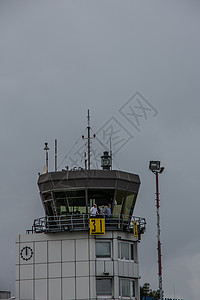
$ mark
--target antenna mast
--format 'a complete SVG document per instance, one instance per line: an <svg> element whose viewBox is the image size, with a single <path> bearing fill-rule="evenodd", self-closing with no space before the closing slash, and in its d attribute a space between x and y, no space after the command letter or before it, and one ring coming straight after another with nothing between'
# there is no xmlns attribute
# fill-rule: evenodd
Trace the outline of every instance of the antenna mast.
<svg viewBox="0 0 200 300"><path fill-rule="evenodd" d="M57 170L57 139L55 139L55 173Z"/></svg>
<svg viewBox="0 0 200 300"><path fill-rule="evenodd" d="M88 170L90 170L91 162L91 139L95 138L96 137L95 133L92 138L91 135L91 130L90 123L90 119L89 108L88 111L88 115L87 117L88 121L88 125L87 127L88 131L88 135L86 139L83 134L82 139L84 139L82 140L87 139L88 151L87 155L85 151L85 168L86 170L88 166Z"/></svg>
<svg viewBox="0 0 200 300"><path fill-rule="evenodd" d="M88 130L88 170L90 170L90 129L91 131L90 125L90 121L89 108L88 110L88 118L87 116L88 120L88 128L87 126Z"/></svg>
<svg viewBox="0 0 200 300"><path fill-rule="evenodd" d="M111 171L112 169L112 138L110 136L110 149L111 163Z"/></svg>

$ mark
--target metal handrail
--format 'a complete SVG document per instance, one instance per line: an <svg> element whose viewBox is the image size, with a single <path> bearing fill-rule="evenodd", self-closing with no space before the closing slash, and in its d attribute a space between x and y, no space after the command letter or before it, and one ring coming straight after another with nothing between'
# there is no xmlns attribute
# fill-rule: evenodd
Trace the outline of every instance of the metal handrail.
<svg viewBox="0 0 200 300"><path fill-rule="evenodd" d="M52 232L73 231L79 231L83 230L85 231L89 230L89 218L105 218L105 224L106 230L116 230L125 231L129 232L132 231L133 225L133 221L136 221L139 227L145 229L146 225L146 221L145 218L133 216L125 215L114 214L109 217L102 215L91 216L90 214L75 214L71 215L47 216L35 219L31 230L27 230L27 233L43 233L41 232L48 233Z"/></svg>

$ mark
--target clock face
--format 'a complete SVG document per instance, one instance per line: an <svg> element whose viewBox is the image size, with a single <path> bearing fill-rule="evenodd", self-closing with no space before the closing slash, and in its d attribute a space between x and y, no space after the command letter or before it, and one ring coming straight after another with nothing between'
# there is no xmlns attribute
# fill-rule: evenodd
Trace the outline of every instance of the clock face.
<svg viewBox="0 0 200 300"><path fill-rule="evenodd" d="M22 259L27 261L31 259L33 255L33 250L30 248L32 247L26 246L23 248L22 249L20 253L20 255Z"/></svg>
<svg viewBox="0 0 200 300"><path fill-rule="evenodd" d="M110 165L110 159L108 158L104 158L103 161L103 165L106 166Z"/></svg>

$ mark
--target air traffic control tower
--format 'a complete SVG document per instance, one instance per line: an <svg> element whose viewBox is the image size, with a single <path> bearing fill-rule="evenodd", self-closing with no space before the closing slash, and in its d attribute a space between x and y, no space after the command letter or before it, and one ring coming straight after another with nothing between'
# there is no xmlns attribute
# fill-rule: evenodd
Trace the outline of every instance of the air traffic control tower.
<svg viewBox="0 0 200 300"><path fill-rule="evenodd" d="M102 160L102 170L83 169L77 170L66 170L50 172L47 169L45 174L39 175L38 185L42 202L45 212L45 216L34 221L32 229L23 235L19 235L16 242L17 247L16 270L16 300L71 300L120 299L132 299L139 300L139 278L138 243L146 225L144 218L134 217L134 209L140 184L139 176L134 174L110 169L108 152L104 153ZM95 211L90 211L95 203L99 210Z"/></svg>

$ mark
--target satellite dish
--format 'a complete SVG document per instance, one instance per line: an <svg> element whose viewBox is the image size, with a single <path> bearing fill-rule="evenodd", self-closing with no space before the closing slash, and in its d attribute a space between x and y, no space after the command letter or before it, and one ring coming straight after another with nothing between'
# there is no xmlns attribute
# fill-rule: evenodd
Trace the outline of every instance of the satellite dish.
<svg viewBox="0 0 200 300"><path fill-rule="evenodd" d="M46 164L43 169L43 174L46 174L48 170Z"/></svg>

